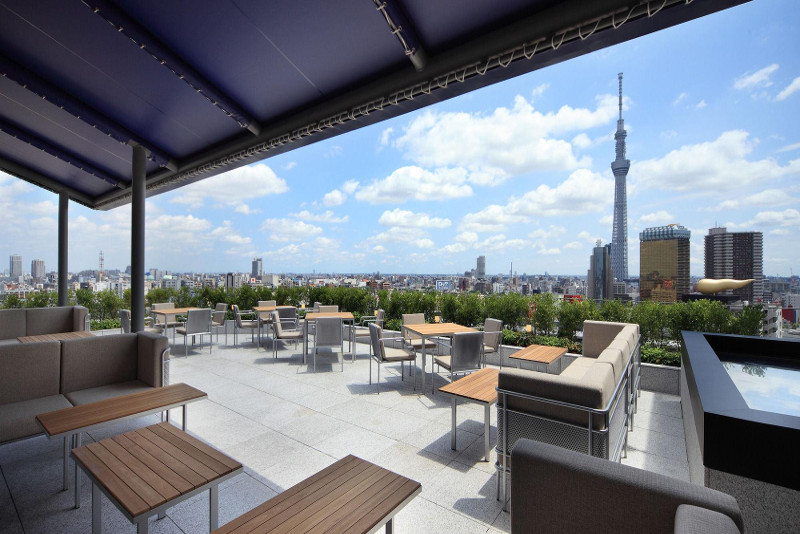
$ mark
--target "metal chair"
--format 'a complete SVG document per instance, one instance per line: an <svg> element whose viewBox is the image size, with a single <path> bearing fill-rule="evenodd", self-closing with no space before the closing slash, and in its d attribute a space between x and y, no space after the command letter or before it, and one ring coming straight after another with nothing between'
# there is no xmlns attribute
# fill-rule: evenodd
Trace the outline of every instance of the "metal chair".
<svg viewBox="0 0 800 534"><path fill-rule="evenodd" d="M272 312L273 344L273 349L274 357L277 357L277 340L293 340L296 346L303 336L303 331L296 328L296 316L293 320L290 316L284 319L280 318L280 309ZM288 328L284 325L289 325L292 327Z"/></svg>
<svg viewBox="0 0 800 534"><path fill-rule="evenodd" d="M485 360L486 353L487 354L499 352L499 348L502 336L503 324L499 319L487 318L484 323L483 355ZM500 366L502 369L502 355L500 355Z"/></svg>
<svg viewBox="0 0 800 534"><path fill-rule="evenodd" d="M369 324L374 323L383 329L385 313L383 309L378 309L375 316L362 316L358 326L353 326L353 337L356 344L360 341L368 343L370 348L370 356L373 356L373 348L371 342L371 336Z"/></svg>
<svg viewBox="0 0 800 534"><path fill-rule="evenodd" d="M192 337L193 341L196 336L200 336L201 350L203 342L203 336L209 335L209 348L211 353L213 345L211 341L212 331L212 315L210 309L199 309L197 310L189 310L186 323L183 327L176 328L176 333L184 336L185 356L188 356L188 338Z"/></svg>
<svg viewBox="0 0 800 534"><path fill-rule="evenodd" d="M450 372L449 376L451 383L455 374L466 374L483 368L482 348L483 342L483 333L479 332L461 332L453 334L452 343L449 356L434 356L434 362L440 367L444 367ZM434 382L432 379L432 391L435 392Z"/></svg>
<svg viewBox="0 0 800 534"><path fill-rule="evenodd" d="M121 333L131 333L131 314L130 310L120 309L119 313L121 328ZM145 326L144 331L153 333L162 334L163 332L161 326Z"/></svg>
<svg viewBox="0 0 800 534"><path fill-rule="evenodd" d="M402 314L402 325L401 330L406 344L410 345L415 351L421 351L423 347L423 342L421 337L415 334L411 334L405 327L406 325L425 324L425 317L423 313L414 313L410 314ZM431 339L426 339L425 344L426 349L437 347L437 343Z"/></svg>
<svg viewBox="0 0 800 534"><path fill-rule="evenodd" d="M227 303L217 303L214 311L212 315L212 331L215 327L216 329L223 328L225 333L225 343L227 346L227 328L226 324L227 316ZM217 343L218 341L218 329L217 331Z"/></svg>
<svg viewBox="0 0 800 534"><path fill-rule="evenodd" d="M341 361L341 369L343 373L344 351L343 339L344 341L342 319L337 317L316 318L316 332L314 344L313 359L313 368L316 372L316 358L319 348L324 347L328 347L334 349L338 347L340 352L339 356Z"/></svg>
<svg viewBox="0 0 800 534"><path fill-rule="evenodd" d="M249 320L242 320L242 314L239 309L238 305L233 304L232 307L234 318L234 346L237 346L238 334L239 330L249 329L251 332L251 341L255 343L254 332L260 328L260 323L259 319Z"/></svg>
<svg viewBox="0 0 800 534"><path fill-rule="evenodd" d="M371 364L373 359L377 362L378 366L377 379L377 388L379 394L380 390L380 365L383 363L395 363L399 361L401 364L401 380L404 380L404 362L408 361L413 368L414 380L414 388L416 388L416 353L412 350L394 348L385 346L385 341L396 340L402 340L402 337L383 338L383 328L374 322L368 325L370 337L371 350L370 365L370 377L369 382L371 385ZM413 366L410 362L414 362Z"/></svg>
<svg viewBox="0 0 800 534"><path fill-rule="evenodd" d="M175 329L183 324L177 320L177 316L174 314L167 315L154 315L154 319L153 321L154 325L159 324L164 330L165 336L169 328L173 328L173 346L175 343ZM166 303L156 303L152 304L152 310L167 310L175 308L175 304L171 302ZM163 317L163 323L159 323L157 319L159 317Z"/></svg>

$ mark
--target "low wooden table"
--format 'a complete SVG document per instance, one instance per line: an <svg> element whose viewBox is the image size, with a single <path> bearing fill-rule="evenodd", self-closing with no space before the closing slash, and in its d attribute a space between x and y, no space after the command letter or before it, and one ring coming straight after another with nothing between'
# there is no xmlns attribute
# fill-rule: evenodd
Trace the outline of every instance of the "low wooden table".
<svg viewBox="0 0 800 534"><path fill-rule="evenodd" d="M354 456L349 455L220 528L216 533L279 532L369 533L376 532L385 524L387 533L392 533L393 517L421 491L421 484Z"/></svg>
<svg viewBox="0 0 800 534"><path fill-rule="evenodd" d="M559 347L536 345L531 345L511 354L509 357L518 360L518 367L520 367L522 361L528 361L537 364L537 370L541 371L540 365L544 365L544 372L546 372L548 365L558 360L562 356L567 353L567 348Z"/></svg>
<svg viewBox="0 0 800 534"><path fill-rule="evenodd" d="M62 409L37 415L36 420L49 438L64 436L64 455L63 466L64 490L68 489L68 455L71 440L73 447L80 447L81 433L128 419L166 411L168 420L168 410L179 406L183 408L183 427L185 431L187 418L186 404L208 398L206 393L184 383L180 383L162 387ZM79 508L79 473L76 467L75 478L75 507Z"/></svg>
<svg viewBox="0 0 800 534"><path fill-rule="evenodd" d="M308 354L308 324L319 318L341 318L345 322L354 323L354 315L350 312L310 312L305 315L305 320L303 330L303 351L304 363L306 357ZM351 358L354 362L355 358L354 340L353 335L354 329L351 327L351 336L348 341L350 345L351 353ZM342 355L342 359L344 359L344 355Z"/></svg>
<svg viewBox="0 0 800 534"><path fill-rule="evenodd" d="M242 464L210 446L165 422L86 445L73 450L72 455L78 467L85 472L92 482L92 534L101 533L101 492L136 526L139 534L148 533L148 518L156 514L163 518L167 509L205 490L209 489L210 529L218 528L218 487L221 482L243 472Z"/></svg>
<svg viewBox="0 0 800 534"><path fill-rule="evenodd" d="M60 341L84 338L94 336L89 331L75 331L73 332L67 332L47 334L28 336L24 336L16 338L22 343L31 343L49 341Z"/></svg>
<svg viewBox="0 0 800 534"><path fill-rule="evenodd" d="M485 454L484 461L489 461L490 447L490 409L497 401L497 391L499 370L490 368L484 368L440 388L439 391L452 396L451 450L456 450L456 409L458 398L484 406L484 436Z"/></svg>
<svg viewBox="0 0 800 534"><path fill-rule="evenodd" d="M425 342L429 337L451 336L456 333L465 332L474 332L478 330L453 323L424 323L422 324L414 324L402 325L406 330L421 337L422 341L422 389L423 395L425 390L426 370L425 372L426 362L426 351Z"/></svg>
<svg viewBox="0 0 800 534"><path fill-rule="evenodd" d="M288 305L279 305L277 306L256 306L252 309L256 312L262 313L266 312L270 312L274 311L278 309L283 309L294 308L294 306Z"/></svg>

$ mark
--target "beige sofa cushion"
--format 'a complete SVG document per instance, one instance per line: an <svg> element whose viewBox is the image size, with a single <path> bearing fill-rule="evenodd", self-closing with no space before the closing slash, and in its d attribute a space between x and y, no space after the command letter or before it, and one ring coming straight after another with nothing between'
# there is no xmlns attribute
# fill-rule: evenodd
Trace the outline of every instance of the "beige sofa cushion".
<svg viewBox="0 0 800 534"><path fill-rule="evenodd" d="M0 310L0 339L15 339L26 335L26 309L8 309L6 310Z"/></svg>
<svg viewBox="0 0 800 534"><path fill-rule="evenodd" d="M59 394L60 366L60 343L56 341L24 344L20 343L0 347L0 404L14 403Z"/></svg>
<svg viewBox="0 0 800 534"><path fill-rule="evenodd" d="M580 357L574 360L569 366L560 373L560 376L576 379L581 379L586 373L589 368L595 363L595 359Z"/></svg>
<svg viewBox="0 0 800 534"><path fill-rule="evenodd" d="M65 394L76 391L137 379L138 357L137 334L130 333L62 341L61 393Z"/></svg>
<svg viewBox="0 0 800 534"><path fill-rule="evenodd" d="M602 351L610 345L627 324L623 323L596 321L584 321L583 330L583 356L594 358L598 357Z"/></svg>
<svg viewBox="0 0 800 534"><path fill-rule="evenodd" d="M612 366L615 384L619 382L625 370L627 358L624 354L630 354L626 351L623 355L623 351L617 348L610 347L605 349L596 360L596 364L606 364Z"/></svg>
<svg viewBox="0 0 800 534"><path fill-rule="evenodd" d="M44 432L36 421L35 416L39 414L70 407L73 405L62 395L57 394L51 396L41 397L28 400L0 405L0 443L8 441L33 436Z"/></svg>
<svg viewBox="0 0 800 534"><path fill-rule="evenodd" d="M154 388L138 380L131 380L133 381L122 382L71 392L65 395L70 402L75 405L80 405L138 392L152 389Z"/></svg>

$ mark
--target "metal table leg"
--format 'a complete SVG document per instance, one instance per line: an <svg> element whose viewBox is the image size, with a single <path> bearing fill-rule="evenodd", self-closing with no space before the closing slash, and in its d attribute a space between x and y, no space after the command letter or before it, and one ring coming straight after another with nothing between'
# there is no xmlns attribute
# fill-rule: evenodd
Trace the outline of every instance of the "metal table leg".
<svg viewBox="0 0 800 534"><path fill-rule="evenodd" d="M484 461L489 462L490 448L490 405L486 404L484 408L484 416L485 420L484 425L484 436L485 454Z"/></svg>
<svg viewBox="0 0 800 534"><path fill-rule="evenodd" d="M455 396L452 397L451 422L451 449L456 451L456 438L457 418L456 414L457 410L457 400Z"/></svg>
<svg viewBox="0 0 800 534"><path fill-rule="evenodd" d="M73 440L72 435L66 433L64 436L63 467L63 489L64 491L68 490L68 460L70 449L70 442Z"/></svg>
<svg viewBox="0 0 800 534"><path fill-rule="evenodd" d="M75 462L75 490L74 497L75 501L74 506L75 510L80 508L80 470L78 467L77 462ZM81 436L80 432L73 435L74 448L80 447L81 443ZM99 502L99 496L98 499Z"/></svg>
<svg viewBox="0 0 800 534"><path fill-rule="evenodd" d="M210 517L209 515L210 523L210 530L216 530L218 527L218 485L214 483L209 489L209 503Z"/></svg>
<svg viewBox="0 0 800 534"><path fill-rule="evenodd" d="M187 422L187 408L188 408L187 404L183 404L183 411L182 430L186 432Z"/></svg>
<svg viewBox="0 0 800 534"><path fill-rule="evenodd" d="M92 482L92 534L101 534L102 530L101 517L101 492L99 486Z"/></svg>

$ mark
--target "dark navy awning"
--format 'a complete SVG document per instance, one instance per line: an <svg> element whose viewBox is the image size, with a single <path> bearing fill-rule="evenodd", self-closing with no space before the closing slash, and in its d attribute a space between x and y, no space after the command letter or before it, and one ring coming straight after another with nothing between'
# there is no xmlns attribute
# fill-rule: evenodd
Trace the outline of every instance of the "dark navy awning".
<svg viewBox="0 0 800 534"><path fill-rule="evenodd" d="M280 153L398 115L497 82L742 3L748 0L501 0L4 0L0 4L0 169L53 191L68 190L71 199L102 210L130 201L131 145L140 144L148 150L147 195L157 194Z"/></svg>

